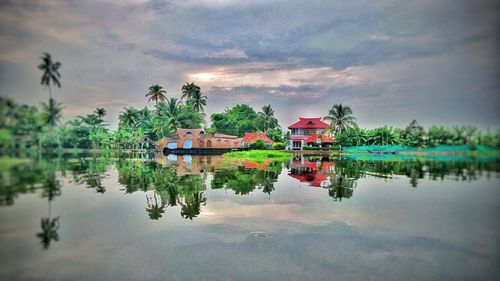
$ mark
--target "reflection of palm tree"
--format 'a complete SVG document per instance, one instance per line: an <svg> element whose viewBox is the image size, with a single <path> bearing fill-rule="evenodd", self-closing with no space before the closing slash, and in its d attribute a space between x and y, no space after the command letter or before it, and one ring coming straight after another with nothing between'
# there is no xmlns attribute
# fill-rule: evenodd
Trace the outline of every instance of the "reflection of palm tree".
<svg viewBox="0 0 500 281"><path fill-rule="evenodd" d="M198 216L201 212L200 206L206 204L206 202L207 198L203 197L203 192L197 192L192 195L191 200L186 200L189 198L184 198L186 199L184 204L182 204L181 211L181 216L184 218L192 220L194 217Z"/></svg>
<svg viewBox="0 0 500 281"><path fill-rule="evenodd" d="M155 220L157 220L162 217L162 215L165 211L166 204L160 199L160 203L159 203L155 192L152 197L150 196L151 197L146 196L148 208L146 208L147 213L148 212L150 219Z"/></svg>
<svg viewBox="0 0 500 281"><path fill-rule="evenodd" d="M48 218L41 218L41 225L42 231L36 235L41 239L42 246L46 249L49 247L52 240L58 241L59 237L57 231L59 228L59 216L51 220L51 201L57 196L61 194L60 188L61 186L59 182L56 177L55 172L51 172L47 177L43 185L43 190L42 197L47 197L48 201Z"/></svg>
<svg viewBox="0 0 500 281"><path fill-rule="evenodd" d="M330 177L330 186L328 186L328 191L330 196L336 201L342 201L342 198L350 198L353 193L353 189L356 185L356 180L349 178L342 174L331 174Z"/></svg>
<svg viewBox="0 0 500 281"><path fill-rule="evenodd" d="M57 232L59 228L60 224L59 223L59 217L53 218L52 220L49 216L48 218L42 218L41 220L41 224L42 232L39 233L38 232L36 236L41 239L41 244L43 245L44 249L48 249L52 240L54 241L58 241L59 237Z"/></svg>

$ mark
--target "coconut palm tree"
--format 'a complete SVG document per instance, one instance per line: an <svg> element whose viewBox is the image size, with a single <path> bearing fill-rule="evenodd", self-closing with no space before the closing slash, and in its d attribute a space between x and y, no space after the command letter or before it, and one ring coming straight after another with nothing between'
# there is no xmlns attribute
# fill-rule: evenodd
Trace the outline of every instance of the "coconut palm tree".
<svg viewBox="0 0 500 281"><path fill-rule="evenodd" d="M167 99L165 103L161 103L156 106L158 114L161 116L163 120L166 120L169 129L175 129L180 126L181 126L180 120L181 114L181 107L182 105L177 98L169 98L171 99Z"/></svg>
<svg viewBox="0 0 500 281"><path fill-rule="evenodd" d="M62 108L61 104L56 102L54 98L50 98L48 104L42 103L42 116L45 123L50 125L53 128L61 118L61 114Z"/></svg>
<svg viewBox="0 0 500 281"><path fill-rule="evenodd" d="M188 99L188 103L193 109L193 110L199 113L203 114L204 110L204 106L208 105L207 104L207 97L202 95L200 91L196 91L196 93L195 91L189 100Z"/></svg>
<svg viewBox="0 0 500 281"><path fill-rule="evenodd" d="M153 84L155 85L150 86L147 95L146 93L146 97L149 97L148 103L149 102L154 100L157 105L159 100L160 101L162 102L165 101L166 97L165 96L166 92L163 88L163 87L157 84Z"/></svg>
<svg viewBox="0 0 500 281"><path fill-rule="evenodd" d="M352 128L357 127L356 119L353 115L352 109L348 106L344 106L340 103L341 104L336 104L329 110L328 115L322 118L327 121L330 121L330 125L329 130L334 133L339 133L344 130Z"/></svg>
<svg viewBox="0 0 500 281"><path fill-rule="evenodd" d="M54 62L50 54L44 52L44 55L40 58L43 62L37 67L44 72L43 73L41 79L41 84L48 87L49 91L49 99L52 99L51 90L51 84L55 84L59 89L61 86L59 79L61 78L59 71L58 71L61 66L61 62Z"/></svg>
<svg viewBox="0 0 500 281"><path fill-rule="evenodd" d="M278 124L278 120L274 117L275 110L272 108L270 104L263 107L261 112L257 113L262 119L263 127L263 131L267 131L267 129L275 128Z"/></svg>
<svg viewBox="0 0 500 281"><path fill-rule="evenodd" d="M201 92L201 88L198 86L193 83L195 82L190 82L192 83L186 83L186 84L182 86L182 94L181 99L185 99L190 100L196 93L200 93Z"/></svg>
<svg viewBox="0 0 500 281"><path fill-rule="evenodd" d="M96 108L95 113L98 117L102 119L106 114L106 110L103 108Z"/></svg>
<svg viewBox="0 0 500 281"><path fill-rule="evenodd" d="M139 111L131 107L126 107L123 109L125 110L120 112L119 117L119 126L121 127L125 127L132 128L136 126L140 118Z"/></svg>

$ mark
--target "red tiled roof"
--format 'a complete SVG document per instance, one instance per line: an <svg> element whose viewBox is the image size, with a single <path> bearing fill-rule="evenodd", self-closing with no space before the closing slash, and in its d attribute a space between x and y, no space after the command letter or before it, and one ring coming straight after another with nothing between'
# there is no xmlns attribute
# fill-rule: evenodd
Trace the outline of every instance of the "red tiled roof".
<svg viewBox="0 0 500 281"><path fill-rule="evenodd" d="M315 143L318 138L322 139L321 140L321 143L335 143L335 139L331 138L326 135L320 134L316 134L312 135L303 141L306 143Z"/></svg>
<svg viewBox="0 0 500 281"><path fill-rule="evenodd" d="M261 132L257 133L245 133L245 136L243 137L243 141L249 143L253 143L260 139L266 143L273 143L273 142L264 132Z"/></svg>
<svg viewBox="0 0 500 281"><path fill-rule="evenodd" d="M304 118L300 117L298 122L297 122L293 124L288 127L290 129L300 128L307 129L324 129L328 127L329 125L321 120L321 118Z"/></svg>

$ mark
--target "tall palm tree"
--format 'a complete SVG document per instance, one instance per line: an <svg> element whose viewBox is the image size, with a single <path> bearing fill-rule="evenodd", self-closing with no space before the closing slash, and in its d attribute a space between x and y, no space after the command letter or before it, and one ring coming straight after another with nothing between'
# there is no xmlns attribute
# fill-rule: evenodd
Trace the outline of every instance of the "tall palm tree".
<svg viewBox="0 0 500 281"><path fill-rule="evenodd" d="M48 104L42 103L42 116L45 123L50 125L53 128L57 123L60 120L61 116L62 107L60 103L56 102L54 98L50 98Z"/></svg>
<svg viewBox="0 0 500 281"><path fill-rule="evenodd" d="M357 127L356 119L353 115L352 109L348 106L344 106L340 103L341 104L336 104L329 110L328 115L322 118L327 121L330 121L330 125L329 130L335 133L339 133L345 130L350 128Z"/></svg>
<svg viewBox="0 0 500 281"><path fill-rule="evenodd" d="M165 103L161 103L156 106L158 114L163 117L160 119L166 120L167 124L170 129L175 129L181 125L180 123L181 111L181 105L182 105L177 98L168 98Z"/></svg>
<svg viewBox="0 0 500 281"><path fill-rule="evenodd" d="M140 118L139 111L131 107L125 107L123 111L120 112L119 117L119 125L125 127L132 128L136 126Z"/></svg>
<svg viewBox="0 0 500 281"><path fill-rule="evenodd" d="M193 83L195 82L190 82L192 83L186 83L186 84L182 86L182 94L181 99L187 98L186 99L188 100L192 98L196 93L200 93L201 92L201 88L198 86Z"/></svg>
<svg viewBox="0 0 500 281"><path fill-rule="evenodd" d="M106 110L103 108L96 108L95 113L98 117L102 119L106 114Z"/></svg>
<svg viewBox="0 0 500 281"><path fill-rule="evenodd" d="M278 121L274 116L275 111L271 106L270 104L263 107L261 112L257 114L262 118L263 124L263 131L266 131L267 129L276 127L278 125Z"/></svg>
<svg viewBox="0 0 500 281"><path fill-rule="evenodd" d="M61 66L61 62L54 62L50 54L44 52L44 55L40 58L43 62L37 67L44 72L43 73L41 79L41 85L48 86L49 90L49 98L52 99L51 90L51 84L55 84L58 88L62 87L59 80L61 76L58 70Z"/></svg>
<svg viewBox="0 0 500 281"><path fill-rule="evenodd" d="M160 101L162 102L165 101L166 97L165 96L166 92L163 88L163 87L157 84L153 84L155 85L150 86L147 95L146 93L146 97L149 97L148 102L152 101L156 101L155 102L157 105L159 100Z"/></svg>
<svg viewBox="0 0 500 281"><path fill-rule="evenodd" d="M190 99L188 100L188 104L192 106L193 110L194 110L198 113L203 113L204 111L204 106L208 105L207 104L207 97L202 95L200 91L196 91L198 92L194 92Z"/></svg>

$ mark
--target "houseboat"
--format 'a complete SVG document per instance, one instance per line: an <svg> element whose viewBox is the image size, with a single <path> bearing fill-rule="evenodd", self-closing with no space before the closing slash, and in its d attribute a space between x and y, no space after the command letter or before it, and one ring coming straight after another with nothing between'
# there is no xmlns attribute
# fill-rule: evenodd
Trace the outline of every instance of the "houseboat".
<svg viewBox="0 0 500 281"><path fill-rule="evenodd" d="M242 145L243 139L235 136L210 132L206 132L202 129L184 129L178 128L174 134L171 134L160 140L155 143L156 149L163 152L165 154L177 154L182 155L186 154L193 155L213 155L222 154L229 151L239 150L242 149Z"/></svg>
<svg viewBox="0 0 500 281"><path fill-rule="evenodd" d="M336 143L334 139L325 134L325 130L327 129L329 125L321 120L321 118L304 118L300 117L298 121L288 127L290 130L290 135L289 148L296 150L302 150L306 146L318 146L322 148L327 148L334 143Z"/></svg>

